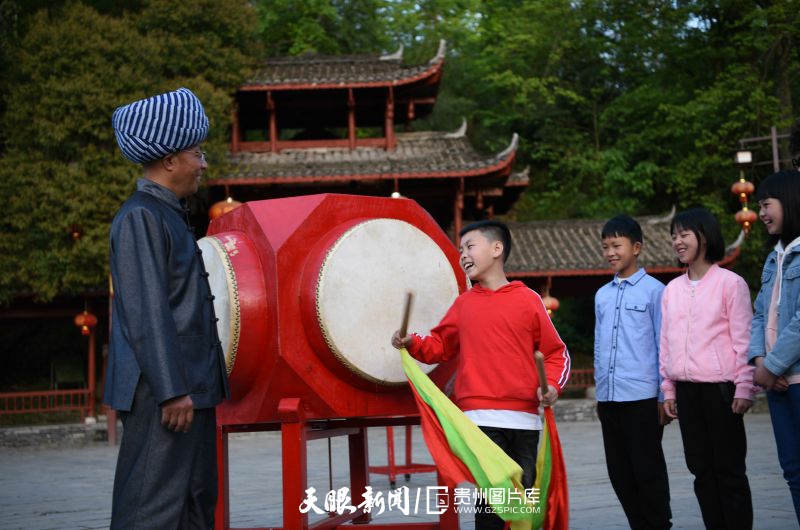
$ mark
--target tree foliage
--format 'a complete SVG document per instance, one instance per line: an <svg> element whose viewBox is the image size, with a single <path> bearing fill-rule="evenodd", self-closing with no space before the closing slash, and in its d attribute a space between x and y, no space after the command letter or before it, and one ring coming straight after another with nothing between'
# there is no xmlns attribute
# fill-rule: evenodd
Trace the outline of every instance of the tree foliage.
<svg viewBox="0 0 800 530"><path fill-rule="evenodd" d="M205 104L213 126L209 149L218 168L226 155L232 94L254 63L267 55L389 53L402 44L409 63L430 59L442 37L449 41L445 73L435 112L415 128L452 129L466 116L473 144L490 153L504 147L513 132L520 134L519 166L531 165L532 184L512 214L517 220L607 216L621 211L633 214L664 213L673 206L707 205L723 220L730 240L738 230L731 217L738 205L727 189L739 173L731 159L740 138L766 135L773 124L784 132L793 119L798 97L800 3L796 0L400 0L259 0L231 2L130 0L0 1L0 190L8 201L0 241L0 301L8 301L14 293L29 292L46 301L56 294L105 287L108 222L133 185L138 170L118 155L110 125L111 111L122 103L184 85L196 91ZM762 252L748 252L744 266L756 269ZM770 170L760 166L748 172L756 182ZM84 233L76 242L68 235L74 225ZM758 161L771 156L764 145L755 153Z"/></svg>
<svg viewBox="0 0 800 530"><path fill-rule="evenodd" d="M210 1L187 3L177 1L142 3L140 11L104 14L87 4L74 2L36 10L14 29L25 35L6 53L5 108L0 125L5 146L0 167L0 192L7 200L5 214L0 222L0 254L0 300L8 300L13 294L30 293L45 301L62 292L76 293L105 287L107 274L107 242L109 223L119 205L131 192L139 169L120 157L110 124L111 113L118 105L184 85L192 88L204 102L212 125L211 146L220 154L224 149L233 91L246 75L257 34L253 11L247 3L221 3ZM199 28L213 28L214 38L200 38ZM76 240L70 234L75 228L83 235Z"/></svg>

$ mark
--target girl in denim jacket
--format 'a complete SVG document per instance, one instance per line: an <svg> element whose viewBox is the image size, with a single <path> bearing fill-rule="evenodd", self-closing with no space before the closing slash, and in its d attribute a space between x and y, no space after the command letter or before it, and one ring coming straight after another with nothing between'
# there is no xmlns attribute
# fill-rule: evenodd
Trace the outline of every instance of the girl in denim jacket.
<svg viewBox="0 0 800 530"><path fill-rule="evenodd" d="M752 313L750 291L742 277L716 264L724 257L725 248L719 223L708 210L698 208L677 213L671 224L673 246L679 262L687 266L687 272L671 281L663 292L659 359L665 412L672 418L678 417L687 467L694 476L694 488L706 528L719 529L751 529L753 520L751 492L746 474L746 438L743 415L753 403L753 369L747 361Z"/></svg>
<svg viewBox="0 0 800 530"><path fill-rule="evenodd" d="M779 460L790 489L798 521L800 522L800 222L800 174L796 171L782 171L771 175L758 187L757 198L760 208L759 216L764 223L770 238L769 243L775 247L766 259L762 277L762 286L756 300L748 359L756 367L754 382L766 389Z"/></svg>

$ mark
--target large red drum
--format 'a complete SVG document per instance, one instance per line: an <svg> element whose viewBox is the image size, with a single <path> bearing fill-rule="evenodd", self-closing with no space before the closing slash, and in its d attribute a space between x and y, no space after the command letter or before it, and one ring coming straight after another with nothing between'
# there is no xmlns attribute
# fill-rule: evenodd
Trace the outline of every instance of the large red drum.
<svg viewBox="0 0 800 530"><path fill-rule="evenodd" d="M467 279L459 267L457 250L428 213L412 200L328 194L251 202L211 222L208 235L199 241L215 300L219 334L225 354L232 397L217 409L219 424L240 424L279 421L278 404L283 398L300 398L306 419L323 419L416 414L415 405L403 373L397 351L390 345L390 336L399 326L406 291L416 294L409 329L426 334L438 322L455 299L467 286ZM440 387L445 385L453 375L453 362L436 366L420 365Z"/></svg>

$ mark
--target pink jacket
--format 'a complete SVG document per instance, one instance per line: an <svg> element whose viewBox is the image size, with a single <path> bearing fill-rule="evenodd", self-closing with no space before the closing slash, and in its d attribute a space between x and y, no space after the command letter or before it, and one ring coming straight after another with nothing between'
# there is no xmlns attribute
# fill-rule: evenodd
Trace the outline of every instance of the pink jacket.
<svg viewBox="0 0 800 530"><path fill-rule="evenodd" d="M738 275L715 264L708 271L696 287L692 286L687 273L671 281L664 290L662 301L662 324L660 338L660 372L662 379L661 387L665 399L675 399L675 381L702 382L734 382L736 386L735 397L752 400L755 390L752 382L754 369L747 361L751 323L753 314L749 290L744 280Z"/></svg>

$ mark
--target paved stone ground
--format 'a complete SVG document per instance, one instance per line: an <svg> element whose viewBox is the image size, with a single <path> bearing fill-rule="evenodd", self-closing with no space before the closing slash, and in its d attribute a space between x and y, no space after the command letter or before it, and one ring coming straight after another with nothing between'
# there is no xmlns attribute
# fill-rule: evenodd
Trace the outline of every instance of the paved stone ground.
<svg viewBox="0 0 800 530"><path fill-rule="evenodd" d="M30 448L0 448L0 528L30 530L108 528L111 492L117 449L102 443L92 443L82 447ZM599 425L596 421L560 422L559 429L565 453L570 483L571 529L608 529L627 528L626 520L607 479ZM275 433L247 433L230 436L231 487L231 520L233 527L277 526L281 524L280 474L281 470L279 434ZM768 414L747 414L746 419L749 446L748 469L755 507L755 529L778 530L798 528L787 487L780 473ZM691 477L685 467L678 426L674 423L665 430L664 443L671 483L674 528L702 528L702 522L692 488ZM310 485L322 493L329 490L327 441L313 441L309 446ZM433 516L413 515L413 501L417 488L424 488L435 484L434 474L416 474L406 484L401 478L398 484L410 487L412 516L405 516L396 510L375 516L375 523L428 520ZM334 439L331 443L333 487L347 486L347 453L345 439ZM370 434L370 458L374 465L386 464L385 429L371 429ZM414 440L416 462L431 462L417 429ZM376 491L389 492L386 475L372 475L372 483ZM472 515L461 515L462 530L473 530ZM403 429L396 429L399 449Z"/></svg>

